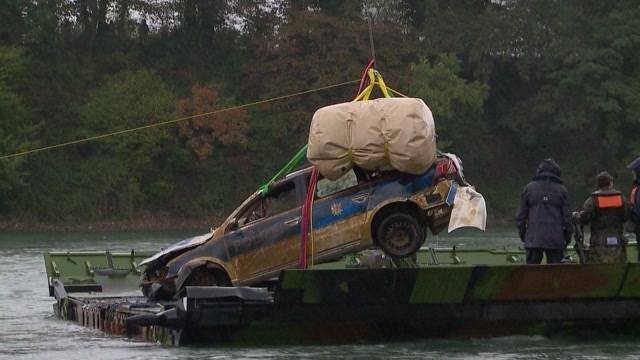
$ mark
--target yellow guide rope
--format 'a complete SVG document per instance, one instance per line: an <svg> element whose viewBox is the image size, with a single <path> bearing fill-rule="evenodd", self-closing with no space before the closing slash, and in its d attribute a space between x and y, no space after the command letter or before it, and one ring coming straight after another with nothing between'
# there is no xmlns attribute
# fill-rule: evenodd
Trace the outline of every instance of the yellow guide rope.
<svg viewBox="0 0 640 360"><path fill-rule="evenodd" d="M142 126L113 132L89 137L53 145L33 149L11 154L0 156L0 160L8 159L44 151L96 140L118 135L125 134L151 128L173 124L192 119L250 107L312 93L343 86L359 82L359 80L353 80L335 84L311 89L258 101L230 107L209 112L180 118L161 122Z"/></svg>

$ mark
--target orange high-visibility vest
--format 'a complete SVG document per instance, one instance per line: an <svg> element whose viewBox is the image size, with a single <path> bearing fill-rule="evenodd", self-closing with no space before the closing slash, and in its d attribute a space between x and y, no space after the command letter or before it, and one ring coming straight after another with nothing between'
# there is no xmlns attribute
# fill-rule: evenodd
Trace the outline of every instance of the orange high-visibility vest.
<svg viewBox="0 0 640 360"><path fill-rule="evenodd" d="M595 204L596 208L603 209L621 208L624 206L624 202L622 194L613 194L597 194L593 197L595 197Z"/></svg>

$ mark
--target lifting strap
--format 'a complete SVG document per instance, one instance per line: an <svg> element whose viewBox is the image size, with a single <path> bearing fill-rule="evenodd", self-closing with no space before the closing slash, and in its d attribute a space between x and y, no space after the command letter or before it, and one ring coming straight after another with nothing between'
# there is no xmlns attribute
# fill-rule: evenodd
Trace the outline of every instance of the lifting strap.
<svg viewBox="0 0 640 360"><path fill-rule="evenodd" d="M384 97L387 98L393 97L389 91L381 75L376 69L370 68L367 73L369 80L369 85L364 88L356 97L352 102L359 101L365 101L369 100L372 92L376 84L380 89Z"/></svg>
<svg viewBox="0 0 640 360"><path fill-rule="evenodd" d="M306 157L307 145L305 144L289 161L285 166L278 171L269 181L261 186L258 190L259 196L265 196L269 190L270 186L281 177L287 174L293 169Z"/></svg>

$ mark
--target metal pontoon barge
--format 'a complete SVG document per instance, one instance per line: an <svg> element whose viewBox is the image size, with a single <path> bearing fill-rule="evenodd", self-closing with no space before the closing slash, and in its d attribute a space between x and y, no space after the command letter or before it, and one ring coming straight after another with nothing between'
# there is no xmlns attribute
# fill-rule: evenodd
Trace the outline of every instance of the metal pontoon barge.
<svg viewBox="0 0 640 360"><path fill-rule="evenodd" d="M640 264L595 264L523 265L523 250L471 250L426 248L420 251L415 264L394 265L382 256L368 253L351 256L334 263L321 264L310 270L284 270L278 278L260 287L188 287L172 301L150 301L143 297L137 287L139 272L135 264L150 254L97 252L89 253L47 252L45 259L50 295L55 297L54 311L58 317L115 335L142 339L173 345L196 343L219 344L279 344L338 343L453 336L495 336L538 333L570 328L632 328L640 321ZM629 246L629 259L636 259L635 246Z"/></svg>

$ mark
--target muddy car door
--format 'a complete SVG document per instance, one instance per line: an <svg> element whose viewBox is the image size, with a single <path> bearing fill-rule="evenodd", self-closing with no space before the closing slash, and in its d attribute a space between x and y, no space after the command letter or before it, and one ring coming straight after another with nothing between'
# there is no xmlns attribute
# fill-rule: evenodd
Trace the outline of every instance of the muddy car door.
<svg viewBox="0 0 640 360"><path fill-rule="evenodd" d="M369 184L358 176L353 169L335 182L324 178L318 179L313 210L313 228L314 234L313 238L315 250L319 256L330 256L334 254L342 253L349 248L359 249L368 246L370 242L364 243L363 234L363 227L366 221L366 214L369 200L370 190Z"/></svg>
<svg viewBox="0 0 640 360"><path fill-rule="evenodd" d="M257 198L238 214L237 229L226 236L226 241L230 257L233 261L238 274L238 283L245 283L260 277L267 277L288 264L297 262L298 254L300 227L300 200L296 193L295 182L291 180L273 186L265 196Z"/></svg>

